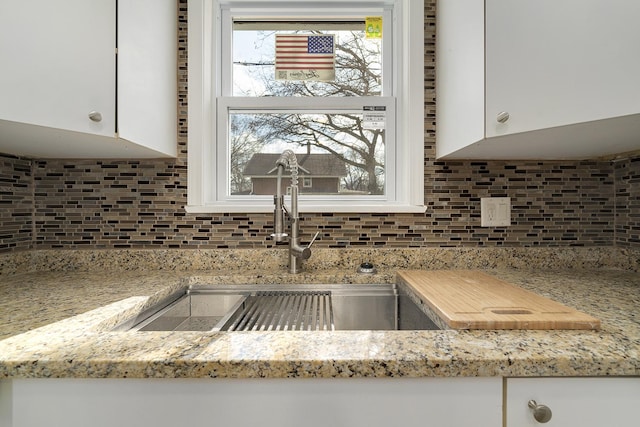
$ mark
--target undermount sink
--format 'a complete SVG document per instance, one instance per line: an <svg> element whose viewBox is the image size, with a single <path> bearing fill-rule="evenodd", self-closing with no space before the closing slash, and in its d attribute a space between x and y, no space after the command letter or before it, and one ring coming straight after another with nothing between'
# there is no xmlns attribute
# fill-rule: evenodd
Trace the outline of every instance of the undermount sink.
<svg viewBox="0 0 640 427"><path fill-rule="evenodd" d="M439 329L407 293L394 284L346 284L314 285L193 285L177 293L118 326L115 330L154 331L277 331L310 330L314 331L333 330L414 330Z"/></svg>

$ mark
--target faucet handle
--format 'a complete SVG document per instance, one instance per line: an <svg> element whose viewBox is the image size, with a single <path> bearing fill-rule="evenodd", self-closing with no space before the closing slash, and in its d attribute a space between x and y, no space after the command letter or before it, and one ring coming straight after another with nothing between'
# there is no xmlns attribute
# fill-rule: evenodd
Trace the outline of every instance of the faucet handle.
<svg viewBox="0 0 640 427"><path fill-rule="evenodd" d="M307 247L310 248L313 244L319 235L320 233L320 231L316 232L314 236L310 242Z"/></svg>
<svg viewBox="0 0 640 427"><path fill-rule="evenodd" d="M291 244L290 250L294 256L301 260L305 260L310 258L311 254L311 247L313 243L314 243L320 232L317 232L314 236L309 244L305 246L302 246L298 244Z"/></svg>

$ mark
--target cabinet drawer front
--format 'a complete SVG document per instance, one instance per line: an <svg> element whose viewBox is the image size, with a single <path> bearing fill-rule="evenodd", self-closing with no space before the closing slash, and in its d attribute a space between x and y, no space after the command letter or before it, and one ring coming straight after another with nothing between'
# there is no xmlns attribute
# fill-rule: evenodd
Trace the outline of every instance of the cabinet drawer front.
<svg viewBox="0 0 640 427"><path fill-rule="evenodd" d="M541 426L534 418L533 411L527 404L532 400L538 404L547 406L552 412L551 419L543 425L551 427L556 426L568 427L613 426L619 427L628 426L636 426L638 422L637 406L640 401L640 378L520 378L506 380L506 418L508 427Z"/></svg>

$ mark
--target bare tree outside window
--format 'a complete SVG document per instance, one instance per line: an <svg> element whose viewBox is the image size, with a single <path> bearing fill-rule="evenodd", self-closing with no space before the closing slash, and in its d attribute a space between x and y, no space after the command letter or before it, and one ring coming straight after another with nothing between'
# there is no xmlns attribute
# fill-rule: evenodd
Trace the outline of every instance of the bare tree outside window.
<svg viewBox="0 0 640 427"><path fill-rule="evenodd" d="M230 124L232 139L230 146L231 148L230 157L231 161L230 168L230 184L234 194L250 194L252 187L250 178L243 175L243 171L246 164L254 154L262 150L262 143L258 138L257 133L253 131L251 121L247 120L243 120L238 117L234 117Z"/></svg>

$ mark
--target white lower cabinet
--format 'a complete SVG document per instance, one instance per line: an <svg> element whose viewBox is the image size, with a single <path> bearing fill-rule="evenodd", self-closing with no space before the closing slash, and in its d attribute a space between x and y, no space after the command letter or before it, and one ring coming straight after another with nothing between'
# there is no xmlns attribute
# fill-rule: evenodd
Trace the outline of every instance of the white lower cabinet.
<svg viewBox="0 0 640 427"><path fill-rule="evenodd" d="M639 425L640 377L606 378L457 378L388 378L304 379L20 379L0 381L0 427L60 426L70 427L145 426L161 427L178 426L242 426L259 425L265 427L387 426L454 427L526 427L541 426L582 427L601 426L622 427ZM545 423L537 422L528 403L533 400L551 410L551 418Z"/></svg>
<svg viewBox="0 0 640 427"><path fill-rule="evenodd" d="M506 381L506 427L552 426L565 427L623 427L640 426L640 415L638 406L640 402L640 378L630 377L621 378L511 378ZM532 399L538 405L545 405L551 412L551 419L542 423L535 420L532 409L528 404Z"/></svg>
<svg viewBox="0 0 640 427"><path fill-rule="evenodd" d="M344 379L21 379L0 381L0 425L8 427L59 426L71 427L142 426L226 426L299 427L377 426L498 427L502 424L502 378L348 378Z"/></svg>

